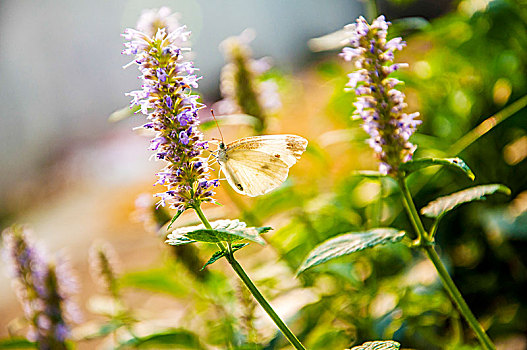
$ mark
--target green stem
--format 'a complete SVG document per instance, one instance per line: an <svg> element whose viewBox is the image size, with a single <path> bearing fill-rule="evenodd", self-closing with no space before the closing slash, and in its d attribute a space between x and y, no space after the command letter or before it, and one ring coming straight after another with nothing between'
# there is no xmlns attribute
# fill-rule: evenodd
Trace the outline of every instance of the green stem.
<svg viewBox="0 0 527 350"><path fill-rule="evenodd" d="M424 235L426 235L426 232L417 212L417 210L414 203L409 190L403 177L399 177L398 182L402 192L404 199L403 204L410 218L411 223L417 235L411 238L416 238L420 241L422 240Z"/></svg>
<svg viewBox="0 0 527 350"><path fill-rule="evenodd" d="M462 137L449 148L448 153L453 155L457 155L497 125L516 113L527 105L527 95L526 95L485 120L480 124L471 130Z"/></svg>
<svg viewBox="0 0 527 350"><path fill-rule="evenodd" d="M417 233L419 244L425 251L427 255L434 265L446 290L469 325L475 333L484 349L489 350L496 350L495 346L483 328L479 323L469 308L460 292L457 288L440 259L435 250L432 242L426 232L413 202L413 200L403 177L399 177L398 181L400 185L403 195L406 209L410 220Z"/></svg>
<svg viewBox="0 0 527 350"><path fill-rule="evenodd" d="M245 272L240 264L238 263L229 247L228 246L226 258L229 263L236 273L240 278L260 305L263 308L283 334L293 346L296 350L306 350L297 338L288 327L281 319L257 288ZM200 206L198 205L193 207L205 227L212 230L212 227L202 211ZM218 245L223 252L227 249L222 244L218 243Z"/></svg>
<svg viewBox="0 0 527 350"><path fill-rule="evenodd" d="M227 255L227 259L231 265L234 270L250 291L261 306L271 318L284 335L294 347L296 349L301 350L305 350L305 348L287 326L281 319L257 288L251 280L247 275L239 263L234 259L234 255L230 254Z"/></svg>
<svg viewBox="0 0 527 350"><path fill-rule="evenodd" d="M480 342L484 349L495 350L495 346L483 328L479 323L469 308L460 292L457 288L452 280L434 248L433 245L424 245L423 248L434 265L446 289L450 296L455 302L460 312L476 334Z"/></svg>

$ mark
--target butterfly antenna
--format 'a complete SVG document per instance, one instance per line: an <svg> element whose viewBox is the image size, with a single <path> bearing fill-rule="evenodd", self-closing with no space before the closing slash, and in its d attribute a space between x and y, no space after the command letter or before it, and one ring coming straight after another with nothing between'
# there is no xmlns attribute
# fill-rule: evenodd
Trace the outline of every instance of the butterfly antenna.
<svg viewBox="0 0 527 350"><path fill-rule="evenodd" d="M217 120L215 117L213 109L211 109L211 114L216 124L220 134L221 138L221 142L224 143L224 141L222 133Z"/></svg>

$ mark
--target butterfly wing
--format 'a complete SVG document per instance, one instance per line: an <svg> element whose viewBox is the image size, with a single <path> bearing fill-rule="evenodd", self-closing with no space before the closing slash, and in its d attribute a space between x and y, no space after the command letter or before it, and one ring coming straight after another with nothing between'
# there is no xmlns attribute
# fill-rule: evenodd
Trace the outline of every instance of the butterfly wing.
<svg viewBox="0 0 527 350"><path fill-rule="evenodd" d="M289 167L283 162L264 153L255 151L243 151L245 159L228 159L222 168L226 178L230 185L239 193L247 195L252 197L262 195L274 189L284 182L287 178Z"/></svg>
<svg viewBox="0 0 527 350"><path fill-rule="evenodd" d="M306 149L308 143L305 138L295 135L264 135L244 138L230 143L227 147L227 154L231 157L239 151L248 150L254 150L271 155L283 161L290 167L295 164L298 159Z"/></svg>
<svg viewBox="0 0 527 350"><path fill-rule="evenodd" d="M293 135L268 135L251 137L238 140L228 145L225 151L225 161L220 163L228 181L233 188L239 193L251 196L255 196L262 195L274 189L284 182L287 178L288 172L290 167L295 164L297 160L305 150L307 145L307 140L299 136Z"/></svg>

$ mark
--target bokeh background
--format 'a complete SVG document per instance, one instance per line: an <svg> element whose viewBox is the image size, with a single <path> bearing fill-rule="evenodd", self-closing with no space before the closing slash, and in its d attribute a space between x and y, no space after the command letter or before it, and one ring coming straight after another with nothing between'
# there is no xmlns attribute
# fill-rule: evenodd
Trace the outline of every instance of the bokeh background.
<svg viewBox="0 0 527 350"><path fill-rule="evenodd" d="M98 238L112 242L121 259L122 288L143 332L170 327L187 328L212 348L251 348L280 349L288 346L248 297L227 266L220 262L201 274L195 259L206 261L213 250L205 245L192 252L193 259L162 244L163 238L149 232L139 220L135 203L139 194L157 192L152 186L161 163L149 161L148 139L131 130L144 120L140 114L111 124L107 116L129 103L124 93L139 88L136 68L121 69L130 59L121 55L123 29L134 25L142 9L169 6L192 31L193 60L203 76L199 91L208 106L220 99L220 71L225 62L218 46L223 39L252 27L257 35L251 45L254 57L270 56L284 106L270 120L267 133L296 133L309 139L310 147L283 187L264 197L249 201L220 188L218 198L225 206L206 208L210 218L244 218L248 223L274 226L266 247L250 247L239 253L241 262L310 349L344 348L372 339L396 339L409 349L477 348L472 335L444 293L432 267L418 254L402 244L377 248L319 267L296 279L293 272L315 245L337 234L383 224L410 230L394 184L352 176L352 171L377 167L358 122L351 120L353 94L343 93L347 73L353 68L338 59L338 45L326 38L324 50L315 52L309 40L338 30L361 14L370 15L371 5L356 1L110 1L4 1L0 2L0 143L0 227L16 222L28 223L51 251L67 250L81 279L80 301L88 325L103 323L95 296L101 294L88 272L88 246ZM476 184L503 183L512 189L511 198L499 197L465 206L445 218L438 231L438 245L452 275L474 312L502 349L527 349L527 270L526 266L527 208L527 113L521 109L467 147L455 142L483 121L527 94L527 4L521 0L470 0L446 2L395 0L378 2L378 11L394 22L392 35L403 35L409 46L396 58L411 65L398 77L406 82L409 110L421 112L423 124L413 140L419 146L416 156L461 156L476 174ZM474 184L452 171L432 169L412 175L409 181L419 207L440 196ZM9 321L22 314L5 273L0 276L0 336L7 336ZM223 126L224 136L230 141L253 133L248 126ZM82 341L78 348L92 349L108 340ZM194 224L198 218L187 212L177 224ZM217 130L209 129L206 137L218 137Z"/></svg>

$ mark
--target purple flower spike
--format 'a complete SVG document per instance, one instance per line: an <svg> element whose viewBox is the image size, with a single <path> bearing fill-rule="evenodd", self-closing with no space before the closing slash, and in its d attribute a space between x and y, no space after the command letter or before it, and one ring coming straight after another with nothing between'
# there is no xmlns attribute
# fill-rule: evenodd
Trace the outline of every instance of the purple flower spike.
<svg viewBox="0 0 527 350"><path fill-rule="evenodd" d="M181 45L188 40L189 33L184 26L175 28L170 25L159 27L154 34L127 28L124 37L128 40L123 53L134 56L133 64L137 64L141 73L142 89L129 94L133 98L131 104L141 105L141 112L147 116L148 122L143 127L155 131L156 135L151 142L151 149L156 152L156 158L166 162L166 167L158 173L158 184L166 186L166 191L155 195L159 199L158 206L164 206L167 202L172 209L181 210L197 205L202 202L211 202L213 194L211 190L215 185L207 183L208 175L204 170L207 161L202 154L207 144L203 140L203 135L197 128L198 124L197 111L205 106L197 102L198 96L192 94L192 89L198 87L198 81L202 78L193 74L197 70L191 62L183 60ZM163 8L158 11L145 11L140 27L149 28L153 26L146 23L146 19L154 20L156 25L162 22L160 16L172 16L169 9ZM200 185L204 180L208 185L204 190Z"/></svg>
<svg viewBox="0 0 527 350"><path fill-rule="evenodd" d="M39 349L66 349L65 341L70 337L70 327L67 323L80 321L80 315L77 305L73 302L71 296L77 291L77 283L69 268L68 262L62 258L58 258L55 263L50 262L45 253L33 240L28 229L23 227L15 226L3 231L3 255L11 271L13 287L21 303L30 328L28 334L28 339L37 342Z"/></svg>
<svg viewBox="0 0 527 350"><path fill-rule="evenodd" d="M400 164L411 160L416 147L408 141L421 121L415 119L420 113L407 114L402 112L406 106L404 94L394 87L402 82L388 76L398 69L408 67L406 63L393 64L394 52L402 50L406 43L399 37L386 42L387 32L390 22L385 21L384 16L380 16L371 25L361 16L356 22L345 27L350 36L348 43L352 47L345 47L340 55L347 61L353 61L357 70L348 74L349 80L346 90L351 90L355 92L358 100L353 104L356 108L353 115L364 120L363 128L370 136L368 143L375 152L380 160L379 171L384 174L397 175Z"/></svg>

